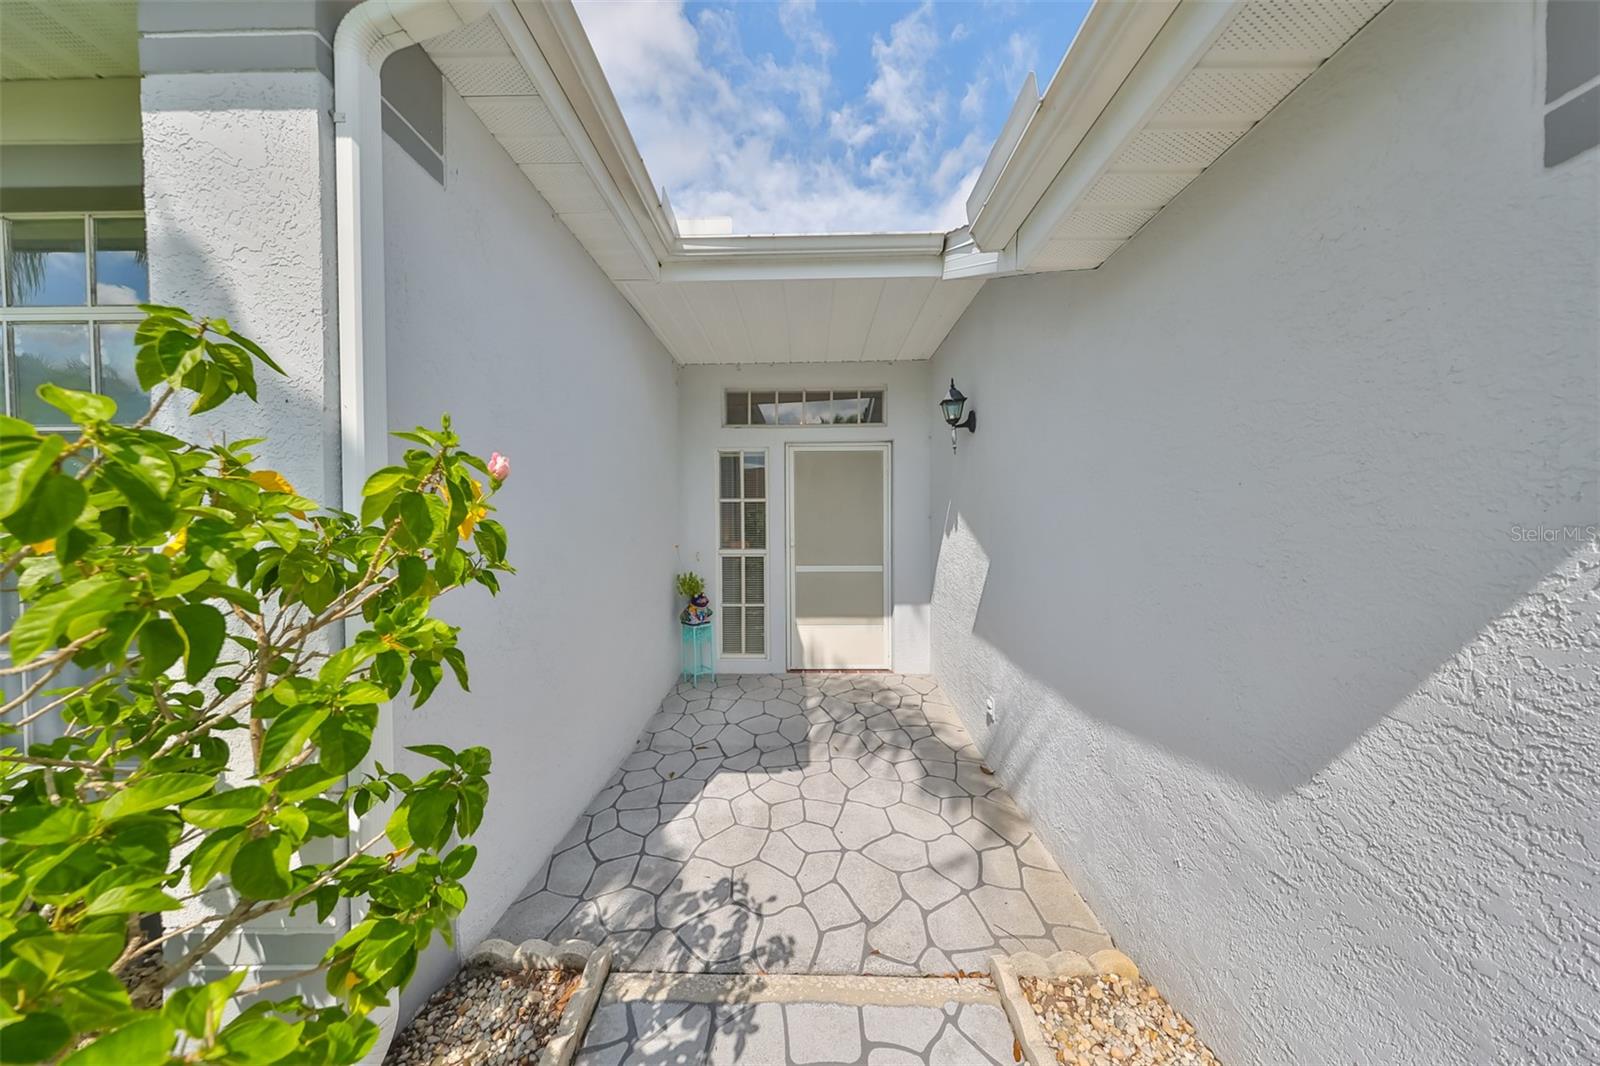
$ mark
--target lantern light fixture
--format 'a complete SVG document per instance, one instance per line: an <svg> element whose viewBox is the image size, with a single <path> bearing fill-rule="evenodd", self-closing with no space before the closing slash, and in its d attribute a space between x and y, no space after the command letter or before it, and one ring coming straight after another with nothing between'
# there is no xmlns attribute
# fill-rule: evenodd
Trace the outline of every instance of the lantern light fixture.
<svg viewBox="0 0 1600 1066"><path fill-rule="evenodd" d="M967 398L956 386L952 377L949 391L944 399L939 403L945 422L951 427L952 452L956 451L957 430L963 428L975 433L976 425L975 411L966 413L963 419L963 412L967 403Z"/></svg>

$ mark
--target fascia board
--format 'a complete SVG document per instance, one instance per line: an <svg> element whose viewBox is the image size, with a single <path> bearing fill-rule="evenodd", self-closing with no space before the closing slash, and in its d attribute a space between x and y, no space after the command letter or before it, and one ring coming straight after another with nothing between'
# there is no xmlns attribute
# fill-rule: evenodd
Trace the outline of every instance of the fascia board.
<svg viewBox="0 0 1600 1066"><path fill-rule="evenodd" d="M971 233L979 249L996 252L1009 244L1024 221L1178 5L1178 0L1096 0L1039 104L994 183L992 191L971 219Z"/></svg>

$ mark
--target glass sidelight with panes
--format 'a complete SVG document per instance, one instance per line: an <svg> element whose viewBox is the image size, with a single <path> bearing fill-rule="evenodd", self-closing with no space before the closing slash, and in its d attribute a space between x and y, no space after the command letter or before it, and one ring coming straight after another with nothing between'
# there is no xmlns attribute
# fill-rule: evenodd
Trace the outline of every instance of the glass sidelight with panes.
<svg viewBox="0 0 1600 1066"><path fill-rule="evenodd" d="M723 657L766 657L767 609L766 579L768 550L768 470L765 450L721 451L718 456L719 617Z"/></svg>

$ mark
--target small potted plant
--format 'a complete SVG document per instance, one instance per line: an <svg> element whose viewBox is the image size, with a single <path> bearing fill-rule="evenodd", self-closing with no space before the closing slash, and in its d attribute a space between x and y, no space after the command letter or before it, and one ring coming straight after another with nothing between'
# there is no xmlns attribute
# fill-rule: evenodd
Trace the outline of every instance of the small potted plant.
<svg viewBox="0 0 1600 1066"><path fill-rule="evenodd" d="M687 625L703 625L709 622L712 615L708 598L704 595L705 584L703 578L693 572L677 574L676 585L678 593L688 601L680 616L680 621Z"/></svg>

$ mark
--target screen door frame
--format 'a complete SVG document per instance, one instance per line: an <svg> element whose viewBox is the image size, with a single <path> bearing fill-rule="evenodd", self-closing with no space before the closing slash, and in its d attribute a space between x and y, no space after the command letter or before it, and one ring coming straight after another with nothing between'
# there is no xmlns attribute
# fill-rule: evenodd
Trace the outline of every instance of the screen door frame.
<svg viewBox="0 0 1600 1066"><path fill-rule="evenodd" d="M880 662L837 667L843 670L884 670L893 668L893 604L892 442L866 442L786 443L784 476L785 528L785 562L787 609L786 639L788 668L792 670L813 669L803 666L798 634L795 579L797 571L795 521L796 514L795 461L797 453L825 451L879 453L882 462L883 510L883 648Z"/></svg>

